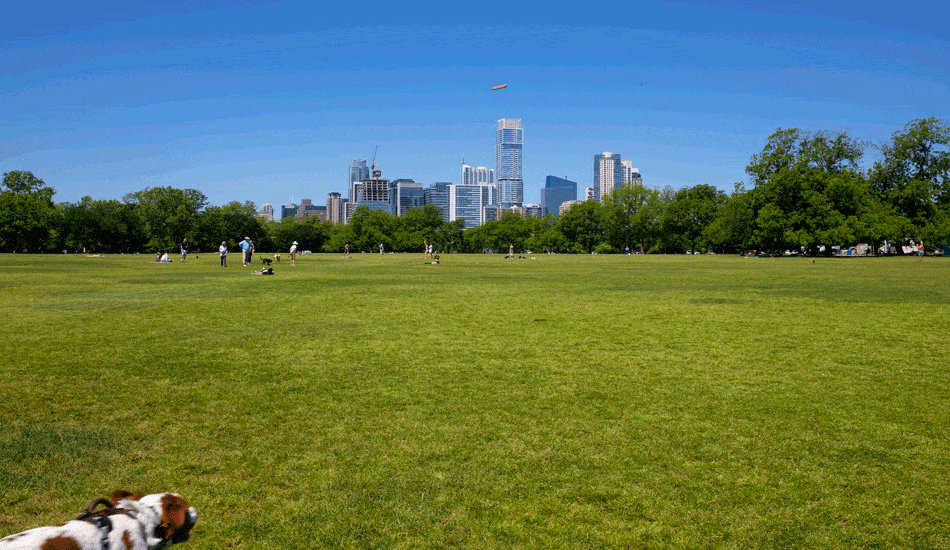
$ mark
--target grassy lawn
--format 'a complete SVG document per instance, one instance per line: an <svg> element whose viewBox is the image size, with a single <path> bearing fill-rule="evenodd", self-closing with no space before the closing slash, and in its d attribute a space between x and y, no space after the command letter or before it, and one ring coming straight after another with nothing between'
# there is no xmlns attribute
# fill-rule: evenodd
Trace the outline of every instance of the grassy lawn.
<svg viewBox="0 0 950 550"><path fill-rule="evenodd" d="M200 519L186 548L471 548L950 548L950 259L744 259L732 256L544 256L511 261L500 255L445 255L441 266L425 265L421 254L308 255L291 268L286 258L272 277L252 276L235 253L223 269L215 255L204 254L185 263L153 264L151 256L0 256L0 422L0 535L65 520L111 489L181 492L199 511Z"/></svg>

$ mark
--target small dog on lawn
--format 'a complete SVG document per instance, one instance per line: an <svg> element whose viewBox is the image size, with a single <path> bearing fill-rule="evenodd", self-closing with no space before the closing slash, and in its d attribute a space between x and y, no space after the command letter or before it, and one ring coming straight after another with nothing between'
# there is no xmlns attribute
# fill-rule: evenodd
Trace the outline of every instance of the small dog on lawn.
<svg viewBox="0 0 950 550"><path fill-rule="evenodd" d="M39 527L0 539L0 550L44 550L51 549L74 550L149 550L187 541L198 516L195 508L189 506L183 497L175 493L161 493L146 495L124 491L113 491L109 499L100 498L92 502L86 510L77 515L77 519L54 526ZM104 508L96 510L101 504Z"/></svg>
<svg viewBox="0 0 950 550"><path fill-rule="evenodd" d="M274 255L274 260L276 263L280 263L281 257L282 256L278 253Z"/></svg>
<svg viewBox="0 0 950 550"><path fill-rule="evenodd" d="M261 257L262 263L262 265L271 265L272 261L271 259Z"/></svg>

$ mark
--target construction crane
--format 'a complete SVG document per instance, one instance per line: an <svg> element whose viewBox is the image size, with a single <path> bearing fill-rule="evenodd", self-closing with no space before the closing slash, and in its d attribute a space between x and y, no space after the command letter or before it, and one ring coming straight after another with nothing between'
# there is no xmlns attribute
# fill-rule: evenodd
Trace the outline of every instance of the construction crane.
<svg viewBox="0 0 950 550"><path fill-rule="evenodd" d="M381 178L381 171L375 170L375 161L376 155L378 151L378 144L375 148L371 168L371 172L372 178L377 179Z"/></svg>

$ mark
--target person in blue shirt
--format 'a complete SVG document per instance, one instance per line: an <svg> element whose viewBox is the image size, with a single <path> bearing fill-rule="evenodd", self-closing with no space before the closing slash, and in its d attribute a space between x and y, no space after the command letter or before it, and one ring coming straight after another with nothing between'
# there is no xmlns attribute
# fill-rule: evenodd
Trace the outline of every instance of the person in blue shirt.
<svg viewBox="0 0 950 550"><path fill-rule="evenodd" d="M251 262L251 260L254 248L253 244L249 238L250 237L245 237L245 239L239 243L239 245L243 251L243 265L246 266Z"/></svg>

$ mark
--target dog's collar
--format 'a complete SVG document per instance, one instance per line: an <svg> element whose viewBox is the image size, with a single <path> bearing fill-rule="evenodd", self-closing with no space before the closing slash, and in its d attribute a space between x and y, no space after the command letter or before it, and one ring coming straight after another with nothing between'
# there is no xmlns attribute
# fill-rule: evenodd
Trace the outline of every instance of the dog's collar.
<svg viewBox="0 0 950 550"><path fill-rule="evenodd" d="M101 498L94 501L82 512L78 514L76 519L90 523L96 526L100 533L102 546L102 550L109 550L110 546L109 541L109 537L113 527L110 517L111 515L124 514L132 516L128 510L113 507L111 502ZM107 508L97 511L95 509L102 504Z"/></svg>
<svg viewBox="0 0 950 550"><path fill-rule="evenodd" d="M109 536L112 530L112 523L107 515L98 515L86 518L83 520L91 523L99 529L101 538L101 545L104 550L109 550Z"/></svg>

